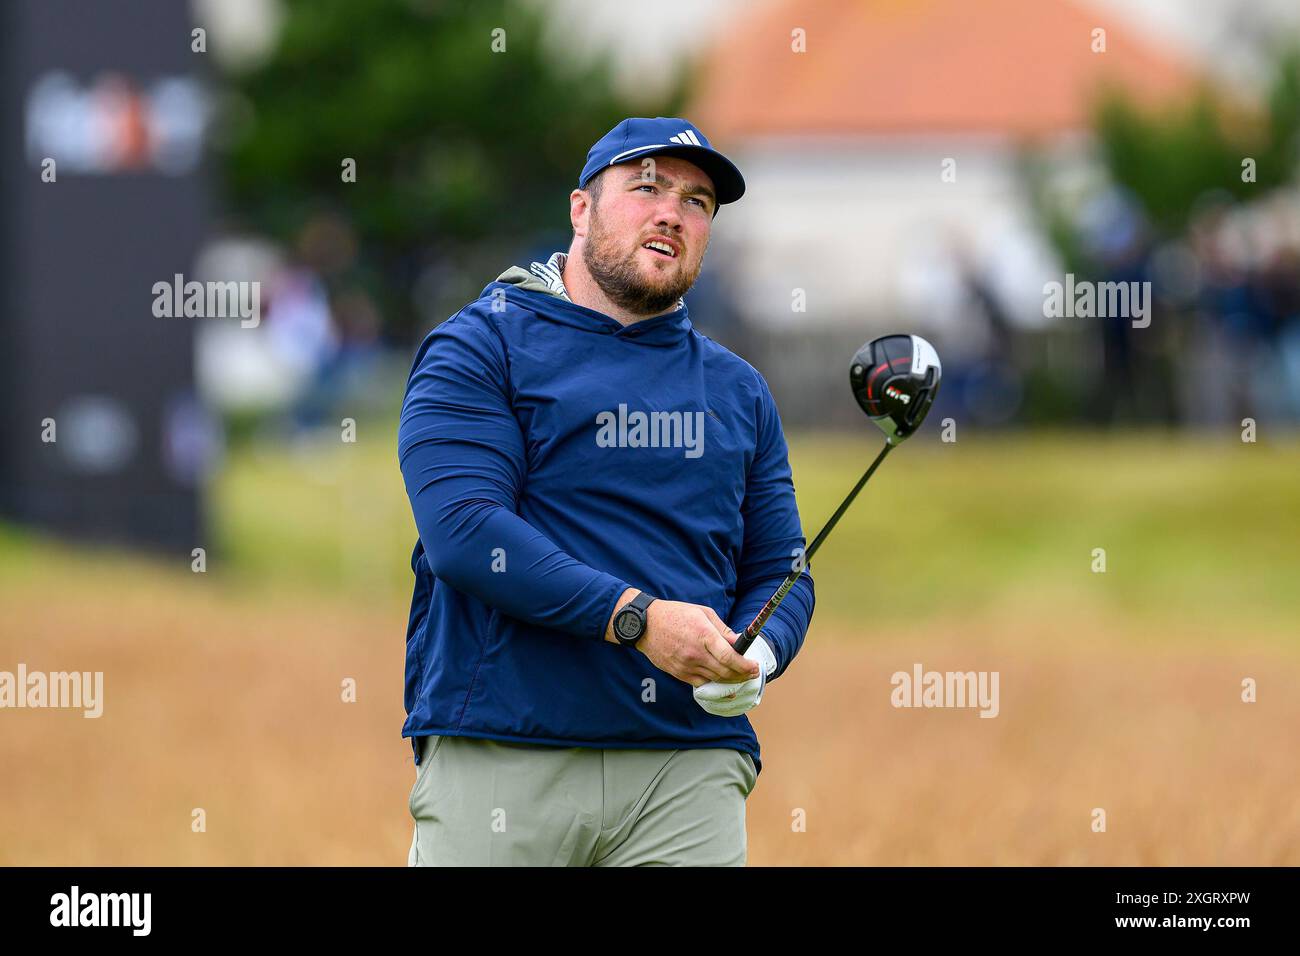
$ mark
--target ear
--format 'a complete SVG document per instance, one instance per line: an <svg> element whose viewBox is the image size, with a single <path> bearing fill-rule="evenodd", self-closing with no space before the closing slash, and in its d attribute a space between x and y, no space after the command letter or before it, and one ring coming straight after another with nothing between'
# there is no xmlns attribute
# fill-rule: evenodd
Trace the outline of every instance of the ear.
<svg viewBox="0 0 1300 956"><path fill-rule="evenodd" d="M571 224L576 236L585 236L587 231L591 207L589 194L585 191L580 189L574 189L570 195L570 210Z"/></svg>

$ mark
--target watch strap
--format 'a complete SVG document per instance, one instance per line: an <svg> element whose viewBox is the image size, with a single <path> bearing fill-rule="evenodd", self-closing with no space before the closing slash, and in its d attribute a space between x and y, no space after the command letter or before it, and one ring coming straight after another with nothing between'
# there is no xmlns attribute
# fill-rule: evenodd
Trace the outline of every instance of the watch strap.
<svg viewBox="0 0 1300 956"><path fill-rule="evenodd" d="M630 606L635 607L644 613L648 608L656 599L656 598L641 590L625 607Z"/></svg>
<svg viewBox="0 0 1300 956"><path fill-rule="evenodd" d="M615 621L614 634L617 641L625 646L634 646L645 634L648 623L648 617L646 611L655 598L641 590L629 601L622 606L615 614ZM641 631L634 637L624 637L618 625L619 619L631 610L639 622Z"/></svg>

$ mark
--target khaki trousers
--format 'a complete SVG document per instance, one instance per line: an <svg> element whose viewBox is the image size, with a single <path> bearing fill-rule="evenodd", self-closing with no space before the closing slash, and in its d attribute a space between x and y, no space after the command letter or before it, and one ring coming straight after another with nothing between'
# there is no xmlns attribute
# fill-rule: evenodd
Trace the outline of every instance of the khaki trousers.
<svg viewBox="0 0 1300 956"><path fill-rule="evenodd" d="M412 866L631 866L643 865L744 866L746 858L745 801L757 782L751 757L732 749L658 750L565 748L453 736L418 737L421 758L408 804L416 827L407 862Z"/></svg>

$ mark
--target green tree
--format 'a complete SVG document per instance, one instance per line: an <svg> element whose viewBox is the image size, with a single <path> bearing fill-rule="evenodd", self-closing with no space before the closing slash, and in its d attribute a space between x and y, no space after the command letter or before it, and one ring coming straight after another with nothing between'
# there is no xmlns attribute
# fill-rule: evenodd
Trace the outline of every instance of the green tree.
<svg viewBox="0 0 1300 956"><path fill-rule="evenodd" d="M1146 113L1121 93L1114 92L1099 100L1094 128L1109 177L1139 199L1159 234L1170 236L1184 232L1200 198L1212 192L1245 202L1294 181L1300 128L1300 50L1279 58L1270 91L1258 109L1236 103L1203 87L1183 108ZM1254 181L1244 181L1242 162L1248 158L1255 160Z"/></svg>
<svg viewBox="0 0 1300 956"><path fill-rule="evenodd" d="M432 264L438 274L464 279L450 285L476 293L503 265L498 256L545 227L560 228L567 222L567 195L591 142L632 110L611 91L608 63L600 58L586 65L543 45L543 16L536 6L505 0L289 0L279 45L266 65L230 81L252 110L224 157L225 190L232 208L258 229L287 241L313 211L325 207L344 213L358 233L367 263L380 278L379 296L389 331L402 338L411 335L415 318L410 293L416 276ZM356 182L344 183L341 174L344 158L356 160ZM681 102L685 91L677 90L660 107L669 111Z"/></svg>

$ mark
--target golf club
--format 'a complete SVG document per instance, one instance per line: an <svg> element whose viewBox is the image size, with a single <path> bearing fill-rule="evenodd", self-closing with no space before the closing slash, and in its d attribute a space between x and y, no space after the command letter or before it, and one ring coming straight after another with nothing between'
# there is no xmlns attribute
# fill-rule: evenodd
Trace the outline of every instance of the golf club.
<svg viewBox="0 0 1300 956"><path fill-rule="evenodd" d="M815 553L889 452L918 429L937 395L941 376L940 360L932 344L919 336L898 334L877 338L861 347L854 356L850 368L850 383L855 399L866 414L886 434L885 444L875 459L802 555L791 572L733 645L737 653L744 654L759 634L767 621L802 575Z"/></svg>

